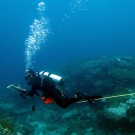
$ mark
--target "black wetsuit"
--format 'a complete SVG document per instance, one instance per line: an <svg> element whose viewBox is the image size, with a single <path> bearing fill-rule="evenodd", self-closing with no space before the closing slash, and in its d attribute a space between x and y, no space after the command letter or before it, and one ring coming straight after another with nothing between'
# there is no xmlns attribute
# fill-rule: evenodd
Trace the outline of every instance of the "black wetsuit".
<svg viewBox="0 0 135 135"><path fill-rule="evenodd" d="M71 104L81 99L76 99L75 97L69 98L63 94L63 93L60 89L56 87L54 82L50 77L46 76L43 80L43 81L41 80L39 76L35 76L33 81L31 85L31 90L27 92L27 95L33 97L34 93L35 94L38 96L40 96L37 91L38 90L42 91L44 96L46 97L50 97L53 98L53 99L60 107L65 108L66 108Z"/></svg>

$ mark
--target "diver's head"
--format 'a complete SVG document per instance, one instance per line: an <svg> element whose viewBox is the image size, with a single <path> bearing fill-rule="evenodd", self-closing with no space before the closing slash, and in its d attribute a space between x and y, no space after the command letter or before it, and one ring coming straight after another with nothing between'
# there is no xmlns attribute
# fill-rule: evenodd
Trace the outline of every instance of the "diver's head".
<svg viewBox="0 0 135 135"><path fill-rule="evenodd" d="M31 85L33 80L35 76L35 74L33 70L29 69L25 71L25 78L27 82L28 85Z"/></svg>

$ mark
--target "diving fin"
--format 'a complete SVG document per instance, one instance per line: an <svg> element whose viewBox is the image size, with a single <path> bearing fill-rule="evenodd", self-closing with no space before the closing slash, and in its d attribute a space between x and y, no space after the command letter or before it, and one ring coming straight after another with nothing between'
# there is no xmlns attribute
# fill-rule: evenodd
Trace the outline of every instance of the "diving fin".
<svg viewBox="0 0 135 135"><path fill-rule="evenodd" d="M102 100L100 100L104 97L97 95L93 96L87 96L87 98L86 98L89 103L94 107L98 109L104 109L104 106Z"/></svg>
<svg viewBox="0 0 135 135"><path fill-rule="evenodd" d="M103 109L103 105L101 100L103 97L99 95L89 96L85 94L80 92L76 92L76 94L80 99L84 99L89 102L92 106L98 109Z"/></svg>

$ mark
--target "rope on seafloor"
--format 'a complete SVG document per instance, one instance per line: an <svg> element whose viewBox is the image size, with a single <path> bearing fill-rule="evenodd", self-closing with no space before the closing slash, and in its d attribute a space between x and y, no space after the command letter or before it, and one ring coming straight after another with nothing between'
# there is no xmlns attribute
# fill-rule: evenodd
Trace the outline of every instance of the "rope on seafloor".
<svg viewBox="0 0 135 135"><path fill-rule="evenodd" d="M128 96L130 96L135 95L135 93L132 93L128 94L122 94L114 96L108 96L100 98L95 99L93 100L97 100L108 99L121 97ZM78 103L87 102L87 100L83 100L85 101L76 102Z"/></svg>
<svg viewBox="0 0 135 135"><path fill-rule="evenodd" d="M101 98L93 99L96 100L105 99L114 98L127 96L131 96L135 94L135 93L131 93L129 94L124 94L113 96L109 96Z"/></svg>

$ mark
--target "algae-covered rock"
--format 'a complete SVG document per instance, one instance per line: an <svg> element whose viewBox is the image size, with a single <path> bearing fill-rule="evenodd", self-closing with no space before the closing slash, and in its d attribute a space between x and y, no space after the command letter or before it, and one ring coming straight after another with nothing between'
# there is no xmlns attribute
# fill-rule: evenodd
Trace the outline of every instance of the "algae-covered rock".
<svg viewBox="0 0 135 135"><path fill-rule="evenodd" d="M115 68L108 71L108 73L109 75L117 79L117 80L124 79L129 79L132 78L130 79L135 79L135 70L131 70L123 68L124 69L120 68Z"/></svg>
<svg viewBox="0 0 135 135"><path fill-rule="evenodd" d="M103 93L105 93L107 89L108 93L110 92L108 91L113 91L119 87L119 86L126 87L135 87L135 57L128 56L124 56L122 57L101 57L91 60L85 59L87 60L73 61L69 62L61 68L61 72L67 76L70 82L70 83L66 85L74 90L75 89L81 90L79 89L84 89L92 93L100 93L100 91ZM74 84L72 87L71 84L74 83Z"/></svg>
<svg viewBox="0 0 135 135"><path fill-rule="evenodd" d="M0 126L2 130L3 128L3 133L4 133L6 134L4 135L9 134L11 135L13 132L14 127L12 123L9 122L5 119L1 119L0 122Z"/></svg>
<svg viewBox="0 0 135 135"><path fill-rule="evenodd" d="M132 117L133 116L135 115L135 105L132 106L128 109L127 109L126 113L127 115Z"/></svg>

